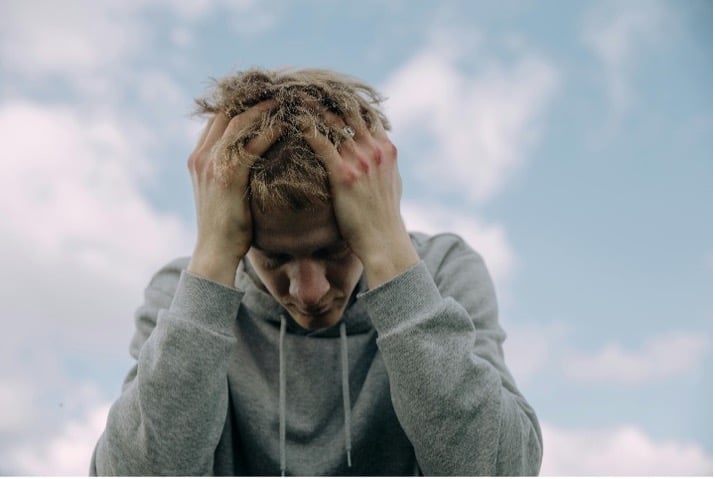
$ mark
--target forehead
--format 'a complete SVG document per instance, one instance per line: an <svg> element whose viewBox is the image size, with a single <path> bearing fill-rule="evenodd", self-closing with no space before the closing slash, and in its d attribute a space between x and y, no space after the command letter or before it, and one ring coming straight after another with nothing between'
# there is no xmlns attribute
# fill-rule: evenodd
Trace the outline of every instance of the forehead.
<svg viewBox="0 0 715 479"><path fill-rule="evenodd" d="M326 205L298 211L284 210L274 210L260 211L254 208L253 215L253 245L262 251L271 252L309 253L317 249L324 248L342 241L335 219L332 207Z"/></svg>

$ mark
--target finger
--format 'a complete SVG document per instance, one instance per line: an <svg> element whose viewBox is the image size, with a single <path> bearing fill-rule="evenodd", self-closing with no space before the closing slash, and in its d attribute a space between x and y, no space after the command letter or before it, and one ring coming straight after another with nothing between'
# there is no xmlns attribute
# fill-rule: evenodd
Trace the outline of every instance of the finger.
<svg viewBox="0 0 715 479"><path fill-rule="evenodd" d="M359 111L355 114L345 118L347 124L352 127L355 131L355 137L360 138L366 137L370 135L370 131L366 122L363 116Z"/></svg>
<svg viewBox="0 0 715 479"><path fill-rule="evenodd" d="M260 157L273 146L278 139L284 134L288 127L285 123L279 123L261 131L249 141L245 145L244 150L255 157Z"/></svg>
<svg viewBox="0 0 715 479"><path fill-rule="evenodd" d="M193 151L193 154L195 154L204 148L205 143L208 136L215 122L217 115L212 115L209 119L204 127Z"/></svg>
<svg viewBox="0 0 715 479"><path fill-rule="evenodd" d="M311 110L316 113L322 118L325 125L342 136L340 143L353 138L355 136L361 137L369 132L361 115L347 116L331 110L324 104L309 96L303 98L304 104ZM345 126L349 126L353 129L351 134L343 134Z"/></svg>
<svg viewBox="0 0 715 479"><path fill-rule="evenodd" d="M321 112L328 123L336 128L336 129L341 130L347 126L349 126L353 129L354 135L347 135L351 137L361 138L370 135L369 129L360 111L357 111L352 114L348 114L348 112L343 112L340 114L323 107Z"/></svg>
<svg viewBox="0 0 715 479"><path fill-rule="evenodd" d="M208 133L204 135L204 140L198 149L205 150L210 150L213 145L221 138L230 120L226 114L222 113L217 113L213 118L212 124L208 129Z"/></svg>
<svg viewBox="0 0 715 479"><path fill-rule="evenodd" d="M376 137L385 138L389 138L385 129L381 121L377 121L375 125L375 130L373 134Z"/></svg>
<svg viewBox="0 0 715 479"><path fill-rule="evenodd" d="M275 106L274 100L267 100L253 106L247 110L232 118L223 113L217 113L214 117L213 122L206 135L203 143L199 148L203 150L210 151L220 141L227 145L236 140L237 135L246 128L247 125L258 122L263 114Z"/></svg>
<svg viewBox="0 0 715 479"><path fill-rule="evenodd" d="M270 100L266 100L255 105L231 119L226 131L227 135L233 137L229 141L235 140L237 135L246 130L247 127L259 122L265 114L275 108L276 104L275 100L271 99Z"/></svg>
<svg viewBox="0 0 715 479"><path fill-rule="evenodd" d="M208 134L215 119L215 115L210 118L209 119L206 124L197 143L197 148L201 147L205 141Z"/></svg>
<svg viewBox="0 0 715 479"><path fill-rule="evenodd" d="M313 150L317 156L323 160L328 171L337 171L337 170L342 162L342 159L338 151L330 140L324 135L320 133L311 125L303 125L303 131L305 140Z"/></svg>
<svg viewBox="0 0 715 479"><path fill-rule="evenodd" d="M212 147L212 138L220 137L228 122L226 115L222 113L217 113L209 120L205 129L196 147L188 159L188 167L192 174L192 181L196 181L195 174L203 170L204 165L208 164L205 153Z"/></svg>
<svg viewBox="0 0 715 479"><path fill-rule="evenodd" d="M333 112L323 108L321 112L326 124L342 136L342 140L341 144L346 144L354 147L354 141L359 141L360 139L368 137L370 133L364 120L361 115L341 116ZM346 131L347 126L351 129Z"/></svg>

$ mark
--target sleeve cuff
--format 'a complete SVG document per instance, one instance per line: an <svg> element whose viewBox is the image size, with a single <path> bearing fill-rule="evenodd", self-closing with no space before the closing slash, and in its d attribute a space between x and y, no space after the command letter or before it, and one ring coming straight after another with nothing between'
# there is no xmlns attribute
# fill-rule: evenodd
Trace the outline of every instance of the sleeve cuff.
<svg viewBox="0 0 715 479"><path fill-rule="evenodd" d="M189 320L217 332L228 335L233 335L232 327L237 315L240 304L243 297L243 292L197 276L185 270L182 270L174 297L168 311L172 316Z"/></svg>
<svg viewBox="0 0 715 479"><path fill-rule="evenodd" d="M374 325L379 335L384 335L398 328L408 327L411 322L417 321L428 312L436 311L440 306L442 299L441 295L424 261L420 261L407 270L391 280L373 289L361 294L359 298L363 301Z"/></svg>

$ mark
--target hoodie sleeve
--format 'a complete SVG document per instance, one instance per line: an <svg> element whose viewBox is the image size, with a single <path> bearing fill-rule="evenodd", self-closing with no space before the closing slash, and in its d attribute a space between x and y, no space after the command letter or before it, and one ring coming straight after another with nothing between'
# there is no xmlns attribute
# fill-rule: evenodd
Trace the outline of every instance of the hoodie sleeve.
<svg viewBox="0 0 715 479"><path fill-rule="evenodd" d="M413 445L423 474L444 476L501 475L518 476L539 474L542 454L542 437L535 413L518 390L504 362L502 345L505 335L498 323L497 305L493 285L482 258L454 235L443 235L429 239L429 252L422 254L422 261L394 279L362 295L378 335L377 343L388 373L393 404L401 424Z"/></svg>
<svg viewBox="0 0 715 479"><path fill-rule="evenodd" d="M136 361L126 378L119 398L110 409L105 429L96 446L90 467L90 475L210 475L213 471L214 452L222 434L228 408L227 371L230 355L236 340L232 328L242 296L239 291L202 279L185 271L186 260L176 260L156 274L145 291L145 301L136 314L136 329L129 351Z"/></svg>

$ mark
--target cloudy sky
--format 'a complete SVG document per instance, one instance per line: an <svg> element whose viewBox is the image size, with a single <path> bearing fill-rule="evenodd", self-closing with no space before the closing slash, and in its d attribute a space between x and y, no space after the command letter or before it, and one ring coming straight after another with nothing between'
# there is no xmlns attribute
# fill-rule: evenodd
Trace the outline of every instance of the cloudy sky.
<svg viewBox="0 0 715 479"><path fill-rule="evenodd" d="M134 313L151 273L173 257L191 253L194 231L193 201L185 164L203 123L190 115L193 98L204 93L210 78L253 66L319 66L354 74L385 93L405 184L404 217L411 228L428 232L457 231L484 255L497 284L502 321L509 335L505 354L521 388L540 416L545 440L544 475L711 475L713 443L712 353L712 3L705 0L659 1L421 1L207 1L199 0L58 1L0 0L0 265L0 318L0 474L86 475L90 453L131 362L128 353Z"/></svg>

